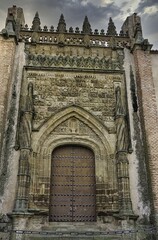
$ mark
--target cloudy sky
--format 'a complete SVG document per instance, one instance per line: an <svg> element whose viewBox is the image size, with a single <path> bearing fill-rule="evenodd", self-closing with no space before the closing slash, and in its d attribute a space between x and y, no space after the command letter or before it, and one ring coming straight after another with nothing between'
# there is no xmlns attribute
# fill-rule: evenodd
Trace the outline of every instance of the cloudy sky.
<svg viewBox="0 0 158 240"><path fill-rule="evenodd" d="M120 32L121 27L126 17L136 12L137 12L140 17L141 15L144 38L148 38L150 43L154 45L153 49L158 49L158 0L0 0L0 30L4 28L7 11L8 7L15 5L23 8L25 17L25 22L31 27L33 17L36 11L38 11L40 16L41 22L41 26L47 25L48 27L52 25L56 28L60 16L63 12L66 21L67 29L71 26L75 28L77 26L81 29L83 22L84 16L87 15L91 24L92 30L97 29L102 30L100 29L104 28L106 33L108 22L109 17L112 17L115 24L118 32Z"/></svg>

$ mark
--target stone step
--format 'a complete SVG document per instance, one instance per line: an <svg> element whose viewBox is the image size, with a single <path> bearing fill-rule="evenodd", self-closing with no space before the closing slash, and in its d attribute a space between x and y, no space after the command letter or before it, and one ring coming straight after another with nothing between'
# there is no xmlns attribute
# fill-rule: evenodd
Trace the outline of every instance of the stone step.
<svg viewBox="0 0 158 240"><path fill-rule="evenodd" d="M97 231L101 231L101 227L96 224L92 223L93 224L87 223L88 224L84 223L76 223L72 222L66 223L59 223L55 222L53 223L49 223L49 224L42 227L42 230L45 231L92 231L96 232Z"/></svg>
<svg viewBox="0 0 158 240"><path fill-rule="evenodd" d="M89 226L89 225L86 226L82 225L80 226L81 228L75 224L75 226L71 226L70 223L68 226L63 224L62 226L57 224L56 227L51 224L49 227L49 231L48 229L42 230L44 231L39 234L31 235L27 237L30 237L25 239L34 240L45 240L43 239L50 240L93 240L118 240L123 239L122 236L113 234L114 235L106 235L106 232L104 232L98 229L99 228L94 229L93 226ZM56 230L52 230L54 228L56 228ZM51 230L50 229L51 226Z"/></svg>
<svg viewBox="0 0 158 240"><path fill-rule="evenodd" d="M129 238L125 238L124 239L125 235L124 236L120 234L116 235L111 232L110 234L106 234L108 230L103 230L101 226L96 223L73 223L75 222L69 223L65 222L61 223L53 222L54 223L49 223L49 224L42 227L42 230L40 234L28 235L29 236L25 239L32 240L118 240L127 239L132 240L131 235ZM104 227L105 229L105 224Z"/></svg>
<svg viewBox="0 0 158 240"><path fill-rule="evenodd" d="M31 236L27 238L24 239L31 240L46 240L44 239L49 240L119 240L122 239L120 240L124 239L120 236L105 236L107 237L103 236L76 236L78 237L72 236L64 236L60 237L52 236ZM131 239L130 237L129 239Z"/></svg>

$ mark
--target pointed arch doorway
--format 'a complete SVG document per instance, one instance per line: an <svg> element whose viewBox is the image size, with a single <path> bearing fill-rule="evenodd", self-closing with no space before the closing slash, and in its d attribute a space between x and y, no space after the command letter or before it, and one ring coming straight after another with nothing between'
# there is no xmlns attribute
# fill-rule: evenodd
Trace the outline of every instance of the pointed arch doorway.
<svg viewBox="0 0 158 240"><path fill-rule="evenodd" d="M77 145L63 145L55 149L52 154L51 175L50 199L49 216L49 222L96 222L96 200L95 163L95 159L93 151L83 146Z"/></svg>

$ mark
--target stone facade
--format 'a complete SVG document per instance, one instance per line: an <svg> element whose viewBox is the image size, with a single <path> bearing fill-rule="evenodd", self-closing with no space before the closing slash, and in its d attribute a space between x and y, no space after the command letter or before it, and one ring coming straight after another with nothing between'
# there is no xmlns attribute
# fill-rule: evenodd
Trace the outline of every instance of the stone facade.
<svg viewBox="0 0 158 240"><path fill-rule="evenodd" d="M64 16L61 15L56 32L52 26L49 31L46 25L42 31L40 26L41 22L37 12L34 17L32 28L28 29L24 22L23 10L14 6L9 10L5 28L0 33L0 58L1 62L0 99L1 168L0 207L0 235L2 239L43 239L44 234L46 239L56 239L57 235L69 239L95 239L156 239L155 230L157 226L158 203L157 178L157 119L157 84L156 80L157 68L157 52L152 52L148 40L143 39L140 18L135 14L127 18L118 36L111 17L106 35L102 29L99 35L98 29L93 33L88 18L84 20L82 31L70 29L67 31ZM52 185L61 186L58 182L52 183L52 173L56 163L52 163L53 152L60 146L79 146L92 150L95 159L94 163L95 175L94 179L95 207L95 221L91 223L82 221L69 222L53 222L49 220L51 200L50 196ZM60 176L67 176L67 168L63 166L63 170L57 174ZM89 205L85 203L80 205L81 219L85 207ZM73 193L69 200L73 206L70 212L78 207L72 200ZM75 176L71 174L70 179L73 189L78 186L73 183ZM58 206L66 195L62 194ZM83 187L87 184L83 179ZM73 172L75 166L70 168ZM64 159L63 155L58 157Z"/></svg>

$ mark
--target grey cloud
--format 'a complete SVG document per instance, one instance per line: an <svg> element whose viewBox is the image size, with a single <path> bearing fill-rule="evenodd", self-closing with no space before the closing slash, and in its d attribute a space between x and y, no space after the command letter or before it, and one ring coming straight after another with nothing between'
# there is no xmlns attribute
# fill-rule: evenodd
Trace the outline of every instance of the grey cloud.
<svg viewBox="0 0 158 240"><path fill-rule="evenodd" d="M141 19L142 21L143 32L145 37L147 38L149 36L155 33L158 33L157 31L155 31L157 28L158 18L158 14L157 14L150 16L149 14L149 16L147 15L143 15ZM156 39L157 41L158 43L158 39Z"/></svg>
<svg viewBox="0 0 158 240"><path fill-rule="evenodd" d="M150 15L147 13L143 14L146 7L158 6L158 1L156 0L152 0L146 1L148 0L145 0L141 1L138 7L137 11L140 16L141 16L141 20L143 29L144 37L147 38L151 39L151 43L156 43L158 46L158 39L153 39L153 37L150 37L154 34L157 33L158 14L157 13Z"/></svg>
<svg viewBox="0 0 158 240"><path fill-rule="evenodd" d="M127 11L130 15L131 12L131 9L129 9L131 8L127 9Z"/></svg>
<svg viewBox="0 0 158 240"><path fill-rule="evenodd" d="M80 6L80 8L76 8L75 6L70 9L67 9L67 11L65 13L67 19L69 24L71 23L72 24L72 19L75 19L75 23L74 21L73 24L79 24L81 25L83 21L85 15L87 15L91 24L92 28L103 28L107 27L107 23L109 19L110 16L113 17L117 15L121 12L114 4L110 4L105 7L97 7L90 3L89 3L85 6ZM71 10L71 15L67 14L69 13L69 10Z"/></svg>
<svg viewBox="0 0 158 240"><path fill-rule="evenodd" d="M108 4L105 8L100 5L96 6L91 1L87 1L86 5L83 4L84 0L75 0L77 1L69 0L26 0L28 1L20 0L16 0L16 5L23 8L26 22L31 28L32 21L36 11L38 11L40 16L41 22L41 26L47 25L48 27L53 24L56 29L59 20L60 14L63 13L67 24L67 29L71 26L75 28L77 26L82 27L83 21L86 14L89 19L91 26L93 30L96 28L100 29L104 28L106 30L108 23L109 17L114 17L119 15L122 13L120 8L113 3ZM10 0L8 1L2 0L1 9L7 12L7 8L12 6L14 4L14 0ZM5 18L4 21L5 23Z"/></svg>
<svg viewBox="0 0 158 240"><path fill-rule="evenodd" d="M158 33L157 28L158 18L158 14L156 13L152 15L144 14L141 16L142 27L143 31L144 38L148 38L150 43L155 45L152 47L155 49L158 49Z"/></svg>
<svg viewBox="0 0 158 240"><path fill-rule="evenodd" d="M109 4L105 7L98 6L94 5L90 2L89 2L85 5L82 4L83 0L78 0L74 1L70 0L60 0L56 1L48 0L47 1L41 0L35 0L30 4L32 5L31 9L35 11L38 10L40 15L41 21L43 25L45 24L50 25L52 24L56 26L58 22L61 13L63 13L67 24L67 26L74 26L72 27L80 26L81 28L85 15L87 15L91 24L92 28L103 28L107 27L107 23L109 16L113 17L121 13L121 11L114 3L110 4ZM104 24L101 26L102 22Z"/></svg>
<svg viewBox="0 0 158 240"><path fill-rule="evenodd" d="M158 6L158 1L156 0L141 0L137 9L136 8L136 12L141 13L143 13L143 10L147 7L154 6Z"/></svg>
<svg viewBox="0 0 158 240"><path fill-rule="evenodd" d="M52 24L56 29L61 13L63 13L67 24L67 30L71 25L74 29L77 25L81 29L85 15L87 15L89 19L93 31L96 28L100 29L104 28L106 32L109 19L110 15L114 20L117 19L115 23L118 33L123 23L122 20L124 16L124 13L121 8L130 3L126 0L120 0L122 7L119 8L114 1L106 6L99 5L99 0L98 2L98 6L89 0L86 5L83 4L84 0L16 0L16 5L23 8L25 16L26 22L31 28L33 18L37 10L40 16L41 22L41 26L47 25L49 28ZM143 30L145 38L150 38L157 30L158 15L154 15L150 16L146 14L143 14L142 17ZM14 0L1 0L0 9L0 31L4 27L5 21L5 15L6 17L8 7L10 7L15 4ZM158 5L158 0L141 0L139 6L136 10L140 16L146 6L154 6ZM155 39L151 38L151 43L155 42ZM127 12L132 15L130 8Z"/></svg>

